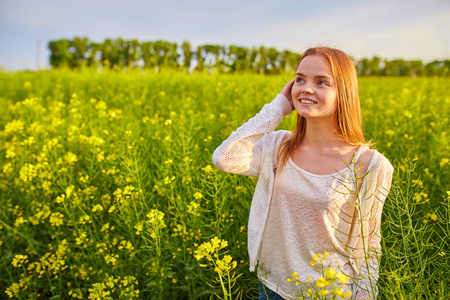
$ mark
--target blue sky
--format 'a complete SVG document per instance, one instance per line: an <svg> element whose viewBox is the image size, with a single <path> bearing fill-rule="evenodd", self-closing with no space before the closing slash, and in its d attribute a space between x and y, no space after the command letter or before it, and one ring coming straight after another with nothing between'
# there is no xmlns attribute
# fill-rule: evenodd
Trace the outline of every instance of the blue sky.
<svg viewBox="0 0 450 300"><path fill-rule="evenodd" d="M0 65L9 70L37 69L37 44L40 40L40 67L47 67L49 54L47 45L50 40L79 36L88 37L91 41L101 42L108 38L137 39L141 41L154 41L160 39L175 42L190 41L193 45L208 44L275 47L280 50L288 49L300 53L310 46L325 45L338 48L357 58L379 56L386 58L420 59L426 62L436 59L450 59L450 0L301 0L294 1L288 0L225 0L163 0L159 1L127 0L0 0Z"/></svg>

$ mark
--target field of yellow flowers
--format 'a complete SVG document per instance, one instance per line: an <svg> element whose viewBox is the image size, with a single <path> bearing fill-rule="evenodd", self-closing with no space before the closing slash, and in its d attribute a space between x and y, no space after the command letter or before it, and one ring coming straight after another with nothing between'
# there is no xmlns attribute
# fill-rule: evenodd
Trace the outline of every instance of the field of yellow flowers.
<svg viewBox="0 0 450 300"><path fill-rule="evenodd" d="M35 72L0 73L0 299L165 299L254 298L258 284L256 275L247 271L246 225L255 180L220 172L211 164L213 150L235 129L275 97L289 79L290 75L268 76L241 73L236 75L164 72L158 73L135 71L122 72L81 70L77 71L55 70ZM379 285L381 299L448 299L450 295L450 205L449 201L450 179L450 78L360 78L360 93L366 136L374 142L377 149L390 159L395 169L393 186L384 208L382 230L384 238ZM284 119L279 128L293 129L295 116ZM341 275L328 271L329 277Z"/></svg>

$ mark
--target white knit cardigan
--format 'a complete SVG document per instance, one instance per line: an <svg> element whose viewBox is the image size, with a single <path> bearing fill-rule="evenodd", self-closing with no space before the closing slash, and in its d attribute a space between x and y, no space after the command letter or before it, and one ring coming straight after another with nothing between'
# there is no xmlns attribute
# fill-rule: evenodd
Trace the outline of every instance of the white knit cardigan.
<svg viewBox="0 0 450 300"><path fill-rule="evenodd" d="M263 234L270 204L277 166L277 153L282 140L287 131L283 130L274 131L284 117L293 111L284 95L279 94L271 103L265 105L259 113L237 129L216 149L213 155L213 162L221 171L258 178L251 206L248 227L248 249L250 261L250 271L254 271L259 259ZM354 272L352 276L354 285L353 292L354 299L363 299L369 297L375 300L377 293L376 282L378 278L378 260L381 253L381 243L380 227L383 204L391 185L393 167L385 157L375 150L368 168L368 172L361 187L353 220L347 243L349 262Z"/></svg>

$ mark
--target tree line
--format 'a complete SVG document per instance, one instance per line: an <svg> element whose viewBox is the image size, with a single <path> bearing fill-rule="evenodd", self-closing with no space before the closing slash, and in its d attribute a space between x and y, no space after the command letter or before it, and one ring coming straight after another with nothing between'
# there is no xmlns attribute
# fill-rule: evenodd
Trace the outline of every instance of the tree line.
<svg viewBox="0 0 450 300"><path fill-rule="evenodd" d="M136 39L130 40L125 40L121 38L113 39L107 39L102 43L91 42L87 37L76 37L71 40L65 39L54 40L47 43L50 50L50 64L52 68L68 67L74 69L83 67L120 69L135 68L160 70L167 68L190 71L202 71L231 73L238 72L248 72L270 74L276 74L294 71L300 58L301 54L286 50L280 51L274 48L258 47L247 48L235 45L226 46L207 44L194 47L187 40L179 44L161 40L140 42ZM425 64L420 60L405 60L401 59L389 60L375 56L354 61L358 74L364 76L378 76L382 75L391 76L450 76L450 60L435 61Z"/></svg>

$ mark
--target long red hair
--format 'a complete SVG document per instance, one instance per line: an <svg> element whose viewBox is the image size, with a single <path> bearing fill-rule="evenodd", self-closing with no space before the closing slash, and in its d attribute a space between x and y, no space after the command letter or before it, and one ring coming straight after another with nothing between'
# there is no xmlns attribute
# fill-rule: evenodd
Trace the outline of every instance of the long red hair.
<svg viewBox="0 0 450 300"><path fill-rule="evenodd" d="M352 61L349 56L342 51L327 47L315 47L306 50L298 64L307 56L312 55L320 55L325 59L331 69L336 87L337 95L337 113L338 132L347 142L353 145L368 145L363 134L360 104L358 93L358 84L356 70ZM307 120L298 114L296 128L287 140L283 142L278 151L279 170L281 170L286 164L293 151L298 148L302 141L305 134Z"/></svg>

